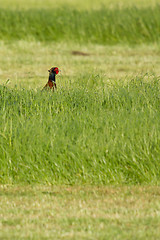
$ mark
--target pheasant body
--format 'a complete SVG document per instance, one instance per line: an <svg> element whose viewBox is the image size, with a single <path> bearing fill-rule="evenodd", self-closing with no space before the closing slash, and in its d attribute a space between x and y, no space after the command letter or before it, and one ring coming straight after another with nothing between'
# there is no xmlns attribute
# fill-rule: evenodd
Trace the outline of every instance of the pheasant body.
<svg viewBox="0 0 160 240"><path fill-rule="evenodd" d="M56 88L56 80L55 76L59 73L59 69L56 67L52 67L49 71L48 69L49 75L48 82L47 83L42 90L49 89L53 90L53 92Z"/></svg>

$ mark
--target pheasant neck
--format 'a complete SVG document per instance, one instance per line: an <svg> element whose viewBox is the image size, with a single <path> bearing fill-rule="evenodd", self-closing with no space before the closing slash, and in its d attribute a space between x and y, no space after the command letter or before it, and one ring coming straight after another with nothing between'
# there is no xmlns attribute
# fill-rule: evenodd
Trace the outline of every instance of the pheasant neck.
<svg viewBox="0 0 160 240"><path fill-rule="evenodd" d="M56 83L54 82L56 82L55 75L56 74L53 74L49 75L49 81Z"/></svg>

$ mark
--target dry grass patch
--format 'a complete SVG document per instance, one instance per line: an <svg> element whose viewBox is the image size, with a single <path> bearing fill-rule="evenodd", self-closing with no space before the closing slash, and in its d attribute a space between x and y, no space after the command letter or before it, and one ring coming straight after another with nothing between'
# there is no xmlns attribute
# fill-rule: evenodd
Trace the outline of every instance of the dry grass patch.
<svg viewBox="0 0 160 240"><path fill-rule="evenodd" d="M93 239L157 239L160 233L159 229L160 219L160 187L92 187L86 186L82 187L52 186L1 186L0 192L1 222L1 232L0 237L3 239L51 239Z"/></svg>

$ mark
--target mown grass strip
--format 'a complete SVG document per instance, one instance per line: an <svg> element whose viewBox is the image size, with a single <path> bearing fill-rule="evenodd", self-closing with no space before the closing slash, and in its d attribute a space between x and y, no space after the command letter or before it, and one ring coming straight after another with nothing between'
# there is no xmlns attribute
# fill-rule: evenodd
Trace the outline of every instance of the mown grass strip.
<svg viewBox="0 0 160 240"><path fill-rule="evenodd" d="M160 223L160 187L150 186L145 186L109 187L103 186L99 187L91 186L60 186L28 185L26 186L22 185L18 186L10 185L0 185L0 203L1 215L0 222L1 226L0 237L2 239L85 239L117 239L121 240L126 239L139 239L152 240L159 239L160 231L159 227Z"/></svg>

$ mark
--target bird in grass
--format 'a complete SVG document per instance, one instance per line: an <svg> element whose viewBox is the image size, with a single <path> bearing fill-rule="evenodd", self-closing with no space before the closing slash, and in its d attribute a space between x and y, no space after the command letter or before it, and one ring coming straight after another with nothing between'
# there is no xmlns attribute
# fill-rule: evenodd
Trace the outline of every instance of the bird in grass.
<svg viewBox="0 0 160 240"><path fill-rule="evenodd" d="M52 68L48 70L49 74L48 82L47 83L42 90L46 90L49 89L54 91L57 87L56 86L56 75L59 73L60 69L59 71L58 67L52 67Z"/></svg>

